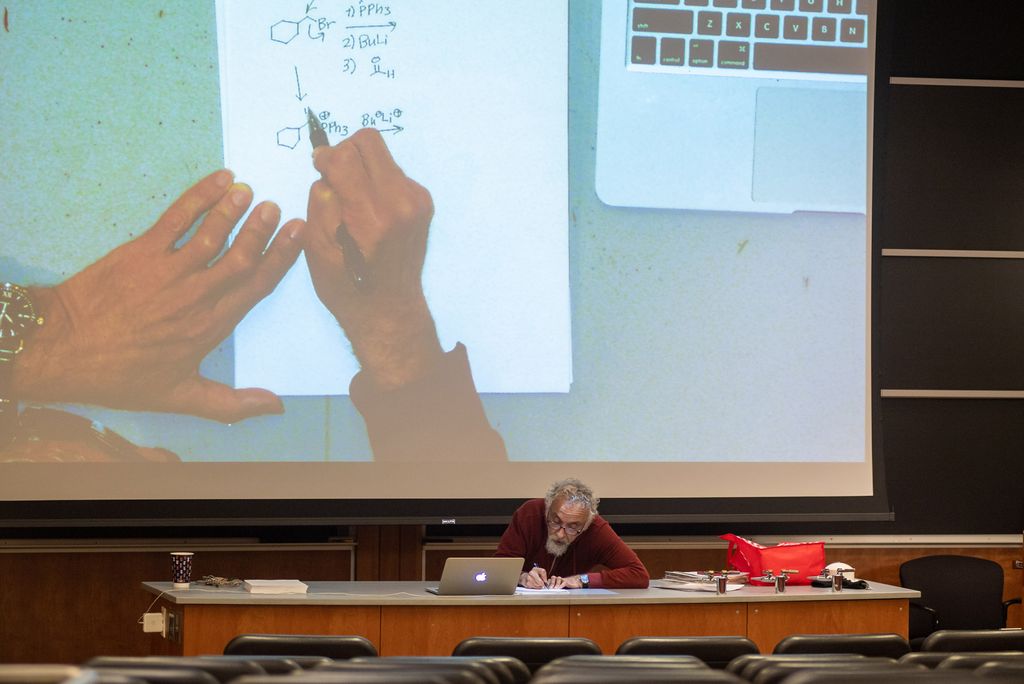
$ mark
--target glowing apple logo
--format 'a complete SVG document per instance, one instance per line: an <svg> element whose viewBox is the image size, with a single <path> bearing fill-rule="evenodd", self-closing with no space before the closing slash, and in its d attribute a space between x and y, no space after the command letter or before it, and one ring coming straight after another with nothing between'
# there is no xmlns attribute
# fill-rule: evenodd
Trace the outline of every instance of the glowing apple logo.
<svg viewBox="0 0 1024 684"><path fill-rule="evenodd" d="M485 571L481 571L474 576L475 581L480 582L486 582L487 578L487 574Z"/></svg>

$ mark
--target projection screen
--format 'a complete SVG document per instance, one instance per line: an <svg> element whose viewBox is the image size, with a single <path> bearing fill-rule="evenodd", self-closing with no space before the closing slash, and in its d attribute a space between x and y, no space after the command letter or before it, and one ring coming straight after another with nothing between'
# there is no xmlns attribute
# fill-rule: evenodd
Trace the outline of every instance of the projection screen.
<svg viewBox="0 0 1024 684"><path fill-rule="evenodd" d="M873 450L871 348L871 168L875 16L872 2L654 2L624 1L264 2L111 3L96 1L9 4L0 36L3 228L0 279L25 285L54 286L145 231L182 191L223 166L289 217L305 217L309 187L320 176L311 164L308 116L312 113L334 145L365 127L378 128L399 167L431 192L435 210L421 279L445 351L464 344L487 420L504 442L504 458L476 462L414 452L397 461L376 458L348 388L359 366L338 323L316 298L304 258L201 364L200 373L232 387L264 387L283 397L284 413L227 424L191 416L37 400L22 405L64 411L162 456L150 459L116 450L85 462L70 449L59 458L0 457L0 517L12 524L126 519L438 520L458 513L462 520L502 519L510 509L491 504L536 496L559 477L582 477L625 519L887 515L879 454Z"/></svg>

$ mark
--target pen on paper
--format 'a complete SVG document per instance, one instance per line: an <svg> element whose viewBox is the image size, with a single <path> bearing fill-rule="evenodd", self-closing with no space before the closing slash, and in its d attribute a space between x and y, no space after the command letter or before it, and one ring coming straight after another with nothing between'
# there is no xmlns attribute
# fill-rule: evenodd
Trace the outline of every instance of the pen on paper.
<svg viewBox="0 0 1024 684"><path fill-rule="evenodd" d="M348 230L344 222L337 226L335 233L335 239L342 251L346 267L349 271L356 289L362 292L367 292L372 289L372 281L370 277L369 268L362 252ZM307 108L307 119L311 144L313 148L330 145L326 133L311 109Z"/></svg>

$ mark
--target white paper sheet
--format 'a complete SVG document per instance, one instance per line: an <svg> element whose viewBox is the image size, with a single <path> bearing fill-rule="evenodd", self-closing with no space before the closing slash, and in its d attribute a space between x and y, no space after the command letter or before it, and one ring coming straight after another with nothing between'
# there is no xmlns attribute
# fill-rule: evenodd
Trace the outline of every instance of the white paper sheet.
<svg viewBox="0 0 1024 684"><path fill-rule="evenodd" d="M571 381L571 343L569 309L567 171L567 4L535 0L515 2L448 0L443 3L396 0L375 3L319 1L294 4L217 0L218 40L226 165L253 187L257 200L272 199L281 205L284 219L305 215L308 187L318 177L311 165L305 108L320 113L332 145L365 125L380 129L404 172L431 190L435 206L423 283L446 350L460 340L468 346L477 388L483 392L567 392ZM357 366L336 324L315 297L304 262L300 260L272 295L252 311L235 332L235 385L262 386L284 395L344 395Z"/></svg>

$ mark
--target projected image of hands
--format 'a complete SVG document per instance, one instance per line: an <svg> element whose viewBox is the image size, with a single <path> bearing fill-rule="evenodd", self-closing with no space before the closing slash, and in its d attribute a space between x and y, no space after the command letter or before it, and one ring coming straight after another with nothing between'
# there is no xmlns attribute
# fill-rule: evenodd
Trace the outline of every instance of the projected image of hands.
<svg viewBox="0 0 1024 684"><path fill-rule="evenodd" d="M271 202L260 203L247 217L236 239L226 248L226 241L252 203L252 189L234 180L230 171L220 170L197 182L171 205L151 228L54 287L32 289L33 299L45 322L26 344L13 365L13 394L28 401L86 404L120 409L188 414L228 423L254 416L283 412L281 398L261 388L237 389L204 377L199 371L200 361L225 339L254 304L269 294L298 257L303 220L294 219L277 231L281 211ZM48 440L45 432L32 435L43 451Z"/></svg>
<svg viewBox="0 0 1024 684"><path fill-rule="evenodd" d="M435 365L443 353L423 291L421 279L433 206L429 191L405 175L392 158L380 133L375 129L362 129L337 146L317 148L313 163L322 176L310 189L308 215L310 226L306 239L306 256L316 293L344 330L364 371L382 388L397 388L422 375L425 369ZM354 243L347 251L342 248L346 230Z"/></svg>

